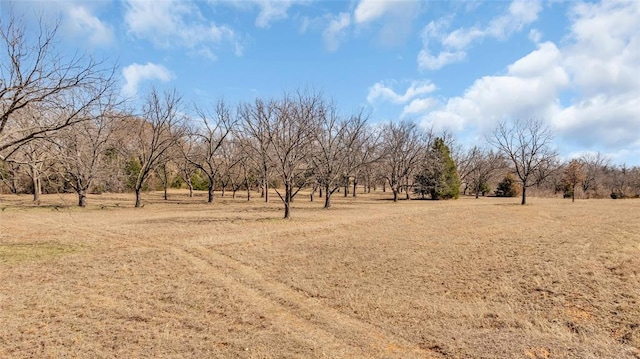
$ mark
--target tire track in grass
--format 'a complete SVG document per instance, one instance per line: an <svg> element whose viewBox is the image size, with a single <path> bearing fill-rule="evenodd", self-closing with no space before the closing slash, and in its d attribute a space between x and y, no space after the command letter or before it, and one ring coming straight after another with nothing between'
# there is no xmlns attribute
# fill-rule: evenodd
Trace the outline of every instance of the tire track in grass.
<svg viewBox="0 0 640 359"><path fill-rule="evenodd" d="M390 334L373 325L355 319L323 304L318 299L312 298L281 283L268 280L255 269L209 248L195 246L188 248L180 249L173 247L173 251L187 260L206 275L213 276L232 290L236 291L250 303L261 309L274 324L282 328L292 329L289 334L292 338L320 348L330 357L402 358L442 358L438 353L421 348L414 343Z"/></svg>

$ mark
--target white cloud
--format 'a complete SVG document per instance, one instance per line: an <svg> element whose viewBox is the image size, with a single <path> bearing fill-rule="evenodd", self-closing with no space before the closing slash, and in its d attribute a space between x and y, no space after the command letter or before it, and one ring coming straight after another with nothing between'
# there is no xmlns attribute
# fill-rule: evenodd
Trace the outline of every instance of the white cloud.
<svg viewBox="0 0 640 359"><path fill-rule="evenodd" d="M489 35L501 39L508 37L511 33L522 30L527 25L532 23L537 20L537 15L542 9L542 7L539 0L513 0L509 7L508 13L498 17L492 20L485 31Z"/></svg>
<svg viewBox="0 0 640 359"><path fill-rule="evenodd" d="M476 28L464 29L460 28L448 34L442 39L442 43L445 48L456 49L463 49L467 47L471 43L477 39L482 37L487 34L483 31Z"/></svg>
<svg viewBox="0 0 640 359"><path fill-rule="evenodd" d="M451 98L434 111L425 113L422 119L425 125L440 129L462 130L471 126L484 130L491 128L499 121L506 118L542 118L549 119L559 111L559 105L557 98L561 90L567 88L569 84L569 77L560 64L562 59L559 49L552 43L548 42L539 45L539 48L509 66L506 74L502 76L485 76L475 81L465 92L463 96Z"/></svg>
<svg viewBox="0 0 640 359"><path fill-rule="evenodd" d="M462 51L449 52L445 51L440 52L437 56L431 54L428 49L424 48L418 53L418 64L420 69L436 70L441 68L451 63L460 62L466 57L466 53Z"/></svg>
<svg viewBox="0 0 640 359"><path fill-rule="evenodd" d="M149 40L157 46L166 48L175 47L183 47L191 49L197 48L201 52L203 48L207 48L212 55L213 51L208 47L213 44L219 44L225 41L236 47L239 40L237 35L230 27L207 21L201 13L196 3L192 3L175 0L166 0L154 2L143 0L127 0L126 5L125 22L130 33L139 38Z"/></svg>
<svg viewBox="0 0 640 359"><path fill-rule="evenodd" d="M492 37L500 39L506 38L515 32L520 31L526 26L537 20L538 14L542 9L539 1L523 0L513 0L505 14L495 17L484 27L460 28L447 33L445 29L449 27L451 19L447 17L431 22L422 31L423 47L418 56L417 61L419 69L428 70L434 70L439 69L449 64L462 61L466 58L466 49L473 43L486 37ZM434 42L441 48L436 56L431 48Z"/></svg>
<svg viewBox="0 0 640 359"><path fill-rule="evenodd" d="M389 0L361 0L358 4L354 12L354 18L356 23L360 24L368 22L373 21L381 17L395 5L397 5L397 1Z"/></svg>
<svg viewBox="0 0 640 359"><path fill-rule="evenodd" d="M581 101L560 111L554 117L554 121L560 133L564 135L566 139L589 147L598 144L610 148L628 148L635 147L640 149L640 96L632 95L611 97L601 94Z"/></svg>
<svg viewBox="0 0 640 359"><path fill-rule="evenodd" d="M414 21L420 13L424 2L413 0L360 0L357 5L353 13L353 19L359 30L370 25L375 23L378 28L376 38L383 46L394 46L403 43L413 32L412 28Z"/></svg>
<svg viewBox="0 0 640 359"><path fill-rule="evenodd" d="M254 0L254 3L257 4L260 10L255 22L255 25L260 28L268 28L272 22L279 20L286 19L288 16L288 12L289 8L293 5L293 1L287 0Z"/></svg>
<svg viewBox="0 0 640 359"><path fill-rule="evenodd" d="M304 34L308 31L321 32L325 46L328 51L337 51L340 46L352 34L360 35L366 30L365 28L375 22L377 34L376 38L382 45L391 46L399 44L411 34L412 23L419 13L421 2L416 0L360 0L352 12L328 13L312 17L306 16L296 16L299 23L299 32ZM297 4L306 0L295 0Z"/></svg>
<svg viewBox="0 0 640 359"><path fill-rule="evenodd" d="M541 41L542 37L542 33L537 29L531 29L528 36L531 41L535 43L539 43Z"/></svg>
<svg viewBox="0 0 640 359"><path fill-rule="evenodd" d="M412 100L409 104L404 106L401 117L405 117L409 115L422 114L426 112L437 104L437 100L433 98L419 98Z"/></svg>
<svg viewBox="0 0 640 359"><path fill-rule="evenodd" d="M607 148L626 149L632 152L640 152L640 85L640 24L637 20L640 16L640 2L604 1L600 3L586 4L579 3L574 5L571 15L573 20L568 45L563 50L563 65L571 75L574 92L579 96L574 102L558 113L554 119L562 136L571 141L584 146L602 145Z"/></svg>
<svg viewBox="0 0 640 359"><path fill-rule="evenodd" d="M405 20L409 20L415 17L418 13L420 8L421 2L416 0L360 0L353 13L354 22L359 25L370 23L383 18L392 18Z"/></svg>
<svg viewBox="0 0 640 359"><path fill-rule="evenodd" d="M562 71L559 67L562 56L559 50L553 42L546 42L538 45L538 49L519 59L512 64L508 66L508 73L511 75L525 78L530 77L539 77L544 76L549 73L553 73L555 68L555 70ZM566 79L566 74L559 74L563 78L562 83L566 83L569 79Z"/></svg>
<svg viewBox="0 0 640 359"><path fill-rule="evenodd" d="M126 82L122 90L126 96L135 96L137 93L139 84L144 81L155 80L159 80L163 82L168 82L174 78L173 74L164 66L149 62L144 65L134 63L128 66L123 69L123 75Z"/></svg>
<svg viewBox="0 0 640 359"><path fill-rule="evenodd" d="M370 103L380 100L391 102L395 104L403 104L417 97L428 94L436 90L436 88L434 84L428 81L413 81L407 89L404 94L398 94L390 87L385 86L383 83L379 82L370 87L367 100Z"/></svg>
<svg viewBox="0 0 640 359"><path fill-rule="evenodd" d="M250 12L257 9L258 13L255 20L255 26L259 28L268 28L275 22L289 18L289 11L294 5L307 3L311 0L231 0L207 0L212 6L223 5L230 6L241 11Z"/></svg>
<svg viewBox="0 0 640 359"><path fill-rule="evenodd" d="M326 48L330 51L335 51L339 48L340 43L346 35L346 31L351 23L351 21L349 13L339 13L336 17L332 17L327 27L324 31L322 35Z"/></svg>
<svg viewBox="0 0 640 359"><path fill-rule="evenodd" d="M537 44L537 49L507 66L505 74L500 76L485 76L478 79L459 96L450 98L432 106L420 114L418 104L412 107L426 126L432 126L437 129L446 128L460 131L475 130L481 133L493 129L497 121L516 118L540 118L549 121L555 128L561 141L589 150L601 150L615 155L617 159L628 159L640 152L640 26L637 20L640 16L640 2L606 1L598 3L578 3L571 5L571 26L569 34L563 38L561 47L549 41L540 43L541 34L533 29L528 36ZM434 34L438 33L439 27L435 23L424 31ZM522 15L521 19L529 20L534 17ZM402 113L409 111L406 105Z"/></svg>
<svg viewBox="0 0 640 359"><path fill-rule="evenodd" d="M570 38L575 42L566 48L566 56L565 65L573 73L576 84L587 95L593 95L603 92L610 94L625 93L631 91L640 92L640 21L640 2L605 1L597 4L577 4L573 10L574 21L571 30Z"/></svg>
<svg viewBox="0 0 640 359"><path fill-rule="evenodd" d="M83 6L78 6L70 5L67 11L68 18L65 23L71 32L77 34L84 34L88 36L91 44L96 45L107 45L112 43L114 39L113 29L109 25L104 23L97 17L91 13L88 9Z"/></svg>

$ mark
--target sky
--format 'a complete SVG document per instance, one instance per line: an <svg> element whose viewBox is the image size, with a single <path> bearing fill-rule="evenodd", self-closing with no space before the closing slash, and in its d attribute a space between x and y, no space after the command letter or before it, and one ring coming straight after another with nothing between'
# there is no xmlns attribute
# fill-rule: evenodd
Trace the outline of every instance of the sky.
<svg viewBox="0 0 640 359"><path fill-rule="evenodd" d="M123 95L141 100L152 86L164 90L176 89L187 103L205 106L222 98L233 104L261 98L271 98L300 89L314 89L335 102L345 116L364 109L372 123L411 120L436 131L449 130L462 146L488 146L486 139L499 122L520 119L541 119L556 131L555 146L565 161L590 152L604 152L615 164L640 165L640 1L485 1L346 0L342 1L284 0L204 1L170 0L16 1L0 0L0 15L20 14L30 26L59 21L58 46L64 56L80 52L118 64L118 85Z"/></svg>

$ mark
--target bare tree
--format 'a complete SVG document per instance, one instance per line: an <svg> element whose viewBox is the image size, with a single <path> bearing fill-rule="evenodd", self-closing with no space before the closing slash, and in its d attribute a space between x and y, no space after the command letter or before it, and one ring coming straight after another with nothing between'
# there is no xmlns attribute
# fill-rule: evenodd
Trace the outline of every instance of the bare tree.
<svg viewBox="0 0 640 359"><path fill-rule="evenodd" d="M194 139L188 143L193 145L184 152L184 156L188 161L202 172L208 178L208 195L207 202L212 203L214 199L215 180L221 168L221 148L228 138L236 121L230 109L221 98L214 106L214 113L212 114L198 108L197 110L201 123L189 135Z"/></svg>
<svg viewBox="0 0 640 359"><path fill-rule="evenodd" d="M279 188L274 188L279 197L284 205L284 219L290 219L290 205L296 195L308 182L312 170L310 155L312 150L311 146L318 123L324 114L325 107L319 94L308 94L299 92L294 96L285 95L283 99L277 102L272 102L275 114L266 127L266 132L270 149L268 153L270 161L275 171L284 185L284 193Z"/></svg>
<svg viewBox="0 0 640 359"><path fill-rule="evenodd" d="M253 104L244 104L239 107L239 113L242 123L242 130L243 134L247 140L243 147L255 164L259 169L261 180L262 196L265 202L269 201L270 160L269 157L270 145L267 130L275 115L275 101L266 102L257 98Z"/></svg>
<svg viewBox="0 0 640 359"><path fill-rule="evenodd" d="M638 179L638 167L629 167L623 163L622 165L609 167L605 170L607 183L607 187L610 188L610 195L612 199L621 198L626 198L633 197L638 185L637 181Z"/></svg>
<svg viewBox="0 0 640 359"><path fill-rule="evenodd" d="M347 127L348 133L347 140L349 144L346 160L346 174L347 180L349 177L353 178L353 183L352 196L357 197L356 190L360 179L367 176L370 166L377 162L383 157L383 153L380 149L382 142L381 132L377 129L366 125L366 118L361 112L352 117L352 126Z"/></svg>
<svg viewBox="0 0 640 359"><path fill-rule="evenodd" d="M505 155L512 164L522 186L522 205L526 204L526 189L542 181L552 173L552 169L557 157L557 153L552 147L554 135L552 129L540 120L518 120L512 123L501 122L494 131L492 136L487 138L489 142Z"/></svg>
<svg viewBox="0 0 640 359"><path fill-rule="evenodd" d="M245 167L249 165L248 155L242 145L242 141L238 138L234 137L224 143L221 149L222 158L221 165L221 173L220 180L223 192L223 197L226 187L230 186L232 193L232 198L236 198L236 193L243 185L250 186L247 182L249 172L249 168ZM248 196L250 196L250 192L248 192Z"/></svg>
<svg viewBox="0 0 640 359"><path fill-rule="evenodd" d="M575 202L575 190L578 184L579 184L583 181L585 177L583 168L583 164L578 160L574 159L568 163L566 167L563 172L563 175L561 181L570 192L572 200L572 202Z"/></svg>
<svg viewBox="0 0 640 359"><path fill-rule="evenodd" d="M335 106L329 105L323 112L318 128L314 135L314 144L315 148L313 160L315 176L325 195L324 207L328 209L331 205L331 196L340 186L358 167L366 164L371 152L365 152L364 157L361 153L367 144L368 135L366 123L367 119L360 113L345 119L340 117Z"/></svg>
<svg viewBox="0 0 640 359"><path fill-rule="evenodd" d="M38 137L22 143L18 146L13 146L5 149L4 154L4 161L21 167L30 180L34 203L39 204L42 191L42 178L46 171L52 167L54 158L53 153L52 138L42 138ZM47 117L56 115L51 113L41 113L31 106L14 115L14 124L24 128L30 127L37 123L48 121Z"/></svg>
<svg viewBox="0 0 640 359"><path fill-rule="evenodd" d="M52 167L54 162L52 142L47 139L39 139L22 144L20 147L15 147L10 156L6 161L20 166L25 172L31 182L31 188L33 196L33 202L39 206L42 192L42 181Z"/></svg>
<svg viewBox="0 0 640 359"><path fill-rule="evenodd" d="M587 197L588 197L592 191L597 196L602 188L602 182L604 175L604 171L607 167L611 167L611 160L601 153L598 152L594 154L586 154L581 157L580 160L582 162L585 176L582 182L582 189Z"/></svg>
<svg viewBox="0 0 640 359"><path fill-rule="evenodd" d="M9 189L10 193L17 194L19 191L19 184L20 182L18 177L21 165L17 163L7 162L9 161L0 160L0 181Z"/></svg>
<svg viewBox="0 0 640 359"><path fill-rule="evenodd" d="M482 193L484 194L488 189L488 184L494 176L496 172L504 169L506 165L503 158L500 153L489 150L482 149L474 145L467 156L468 161L467 168L467 179L476 198Z"/></svg>
<svg viewBox="0 0 640 359"><path fill-rule="evenodd" d="M261 161L256 161L252 156L253 150L249 138L237 136L235 140L235 148L238 153L236 154L238 157L238 165L234 168L241 173L242 184L245 188L247 192L247 201L251 201L251 191L254 185L258 184L260 169L258 163Z"/></svg>
<svg viewBox="0 0 640 359"><path fill-rule="evenodd" d="M193 197L193 177L197 169L184 155L194 144L192 141L192 137L188 136L183 136L176 145L182 155L176 156L175 161L176 165L180 178L184 181L187 186L189 190L189 198ZM189 131L185 129L183 132L186 133Z"/></svg>
<svg viewBox="0 0 640 359"><path fill-rule="evenodd" d="M60 169L60 174L66 182L78 195L78 206L83 207L87 205L87 193L95 180L101 177L108 170L103 160L107 151L112 144L111 139L116 130L122 116L115 111L113 102L108 101L99 108L97 113L85 113L87 120L65 128L61 130L51 139L54 143L55 157Z"/></svg>
<svg viewBox="0 0 640 359"><path fill-rule="evenodd" d="M419 129L414 122L402 121L398 123L392 122L387 123L383 129L383 144L385 157L382 161L382 171L384 178L388 183L393 193L393 201L397 202L399 192L404 180L412 175L425 153L430 136Z"/></svg>
<svg viewBox="0 0 640 359"><path fill-rule="evenodd" d="M176 143L181 136L183 117L181 113L181 100L176 91L168 92L162 96L153 88L146 99L143 109L143 118L137 121L138 126L134 135L135 146L133 156L138 163L139 169L134 175L133 187L135 192L135 207L141 207L140 193L148 178L164 156Z"/></svg>
<svg viewBox="0 0 640 359"><path fill-rule="evenodd" d="M481 153L481 149L477 146L475 146L470 149L465 151L459 146L452 148L451 155L456 163L457 169L461 182L464 186L463 191L463 195L466 195L469 187L473 185L471 177L471 174L474 168L474 162L478 157Z"/></svg>
<svg viewBox="0 0 640 359"><path fill-rule="evenodd" d="M31 140L46 137L54 132L88 119L83 115L99 101L114 85L115 67L94 60L86 56L78 56L66 58L58 53L54 47L57 27L47 28L40 20L40 27L32 34L21 20L11 13L9 17L0 19L0 38L2 49L0 55L0 158L6 158L5 150L11 153L14 149ZM42 120L27 124L20 122L19 118L26 110L43 114Z"/></svg>
<svg viewBox="0 0 640 359"><path fill-rule="evenodd" d="M175 159L182 156L178 155L176 151L171 151L176 148L173 146L161 156L159 158L154 168L154 172L160 181L162 185L163 189L163 198L166 202L168 199L168 189L171 184L171 181L176 171L176 168L174 163Z"/></svg>

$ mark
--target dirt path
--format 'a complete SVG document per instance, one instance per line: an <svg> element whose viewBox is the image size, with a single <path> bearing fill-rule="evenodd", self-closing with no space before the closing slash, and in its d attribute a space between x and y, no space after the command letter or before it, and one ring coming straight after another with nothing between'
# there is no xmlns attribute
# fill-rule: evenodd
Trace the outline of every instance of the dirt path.
<svg viewBox="0 0 640 359"><path fill-rule="evenodd" d="M298 340L305 341L313 341L321 353L334 357L427 358L439 358L436 353L420 348L413 344L376 327L343 314L325 305L302 292L296 291L284 284L267 279L258 271L216 251L202 246L197 246L182 250L175 248L171 249L176 253L199 269L203 276L213 276L251 303L262 310L273 323L282 328L287 328L290 335Z"/></svg>

